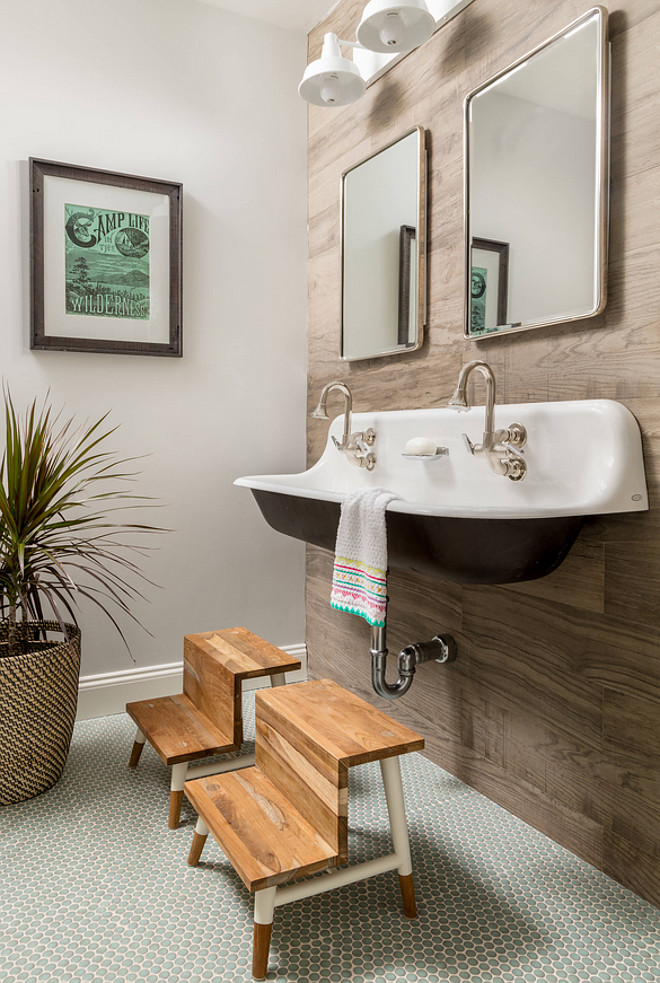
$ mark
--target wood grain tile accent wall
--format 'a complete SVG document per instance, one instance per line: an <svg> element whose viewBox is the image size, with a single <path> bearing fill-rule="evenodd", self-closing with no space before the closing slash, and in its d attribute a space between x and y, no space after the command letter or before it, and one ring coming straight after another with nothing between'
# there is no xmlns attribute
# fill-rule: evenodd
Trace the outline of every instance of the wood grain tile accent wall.
<svg viewBox="0 0 660 983"><path fill-rule="evenodd" d="M461 655L452 666L423 665L408 696L387 706L370 690L369 629L363 620L329 609L332 555L314 547L308 549L307 616L310 667L314 676L331 676L424 734L431 759L647 899L660 904L660 206L660 1L624 0L609 9L613 65L611 235L608 305L604 315L579 323L471 343L463 340L462 105L467 92L587 11L589 4L574 0L476 0L462 14L380 80L354 106L331 110L309 108L309 410L325 382L342 377L353 387L355 410L402 409L441 405L449 398L461 365L475 356L488 359L497 375L500 402L606 397L620 400L634 412L642 428L652 511L591 521L561 569L545 579L512 587L462 586L419 576L390 575L388 641L391 653L442 630L454 633ZM417 353L350 364L339 362L339 192L341 171L416 123L426 128L429 150L429 324L424 347ZM344 0L309 37L309 55L318 58L325 30L352 39L364 0ZM323 450L327 424L309 419L309 463Z"/></svg>

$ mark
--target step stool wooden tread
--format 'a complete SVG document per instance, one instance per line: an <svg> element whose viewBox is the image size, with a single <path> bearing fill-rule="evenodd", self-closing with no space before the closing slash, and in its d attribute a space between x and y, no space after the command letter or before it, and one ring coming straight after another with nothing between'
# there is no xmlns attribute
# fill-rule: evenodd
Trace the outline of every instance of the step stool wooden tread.
<svg viewBox="0 0 660 983"><path fill-rule="evenodd" d="M240 745L243 740L242 709L242 684L245 679L270 676L299 668L301 663L246 629L238 627L184 636L184 659L183 692L209 720L222 729L232 726L233 742Z"/></svg>
<svg viewBox="0 0 660 983"><path fill-rule="evenodd" d="M274 690L257 692L257 720L274 725L281 735L296 734L295 745L299 744L301 734L311 751L327 760L331 758L347 767L419 750L424 747L424 738L327 678L293 684ZM257 764L259 764L259 745L257 745Z"/></svg>
<svg viewBox="0 0 660 983"><path fill-rule="evenodd" d="M207 654L212 656L239 680L297 670L301 667L300 660L289 655L269 642L242 627L237 627L189 635L185 636L185 640L198 647Z"/></svg>
<svg viewBox="0 0 660 983"><path fill-rule="evenodd" d="M233 739L233 733L222 729L218 724L211 721L183 694L163 697L126 704L127 712L166 764L171 765L220 753L228 753L238 750L239 746Z"/></svg>
<svg viewBox="0 0 660 983"><path fill-rule="evenodd" d="M253 767L187 782L184 787L185 793L250 891L288 882L294 879L334 865L337 855L333 849L290 803L258 768Z"/></svg>

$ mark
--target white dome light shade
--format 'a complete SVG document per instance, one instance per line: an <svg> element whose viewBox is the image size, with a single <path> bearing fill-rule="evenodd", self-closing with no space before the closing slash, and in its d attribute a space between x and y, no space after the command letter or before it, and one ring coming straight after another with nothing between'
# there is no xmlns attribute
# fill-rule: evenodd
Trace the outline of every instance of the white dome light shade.
<svg viewBox="0 0 660 983"><path fill-rule="evenodd" d="M307 66L298 89L300 96L310 104L327 107L337 107L347 105L357 100L365 92L366 84L354 62L342 56L337 35L329 33L325 35L321 58L312 62Z"/></svg>
<svg viewBox="0 0 660 983"><path fill-rule="evenodd" d="M374 52L391 53L399 51L409 51L426 41L435 31L435 19L428 9L425 0L403 0L399 4L389 0L371 0L365 7L360 24L357 30L357 41L364 47Z"/></svg>

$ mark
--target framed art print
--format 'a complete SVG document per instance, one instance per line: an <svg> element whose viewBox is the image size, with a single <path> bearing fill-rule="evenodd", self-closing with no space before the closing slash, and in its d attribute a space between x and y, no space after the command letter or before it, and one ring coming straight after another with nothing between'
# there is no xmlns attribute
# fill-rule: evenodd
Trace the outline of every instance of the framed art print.
<svg viewBox="0 0 660 983"><path fill-rule="evenodd" d="M470 328L469 332L470 336L476 336L495 331L507 323L508 291L509 243L475 237L472 241L471 260L471 300L469 324Z"/></svg>
<svg viewBox="0 0 660 983"><path fill-rule="evenodd" d="M416 227L403 224L400 228L399 243L399 275L397 344L409 345L411 341L411 318L412 322L413 335L415 330L414 319L414 306L411 312L411 299L414 305L416 284L414 282L416 270L415 252L416 246Z"/></svg>
<svg viewBox="0 0 660 983"><path fill-rule="evenodd" d="M37 159L30 159L31 219L31 296L32 306L31 349L174 356L182 356L182 184Z"/></svg>

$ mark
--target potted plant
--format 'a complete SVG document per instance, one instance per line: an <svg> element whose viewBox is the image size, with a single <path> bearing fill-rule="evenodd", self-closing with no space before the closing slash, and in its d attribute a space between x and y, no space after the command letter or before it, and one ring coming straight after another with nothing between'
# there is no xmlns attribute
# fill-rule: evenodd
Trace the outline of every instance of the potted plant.
<svg viewBox="0 0 660 983"><path fill-rule="evenodd" d="M118 511L138 505L137 496L128 494L123 483L133 476L122 471L127 462L105 448L105 442L115 429L106 429L107 414L92 424L76 426L73 419L63 420L45 400L39 408L36 399L20 418L7 388L4 392L6 444L0 467L0 804L22 801L48 789L60 778L68 752L76 713L80 660L80 634L75 613L82 597L103 609L124 637L115 615L121 613L136 621L130 605L142 595L137 586L146 580L135 561L145 548L139 545L140 534L159 531L156 527L119 521Z"/></svg>

